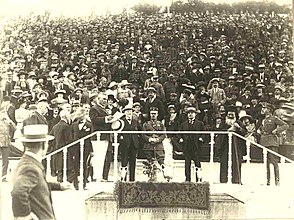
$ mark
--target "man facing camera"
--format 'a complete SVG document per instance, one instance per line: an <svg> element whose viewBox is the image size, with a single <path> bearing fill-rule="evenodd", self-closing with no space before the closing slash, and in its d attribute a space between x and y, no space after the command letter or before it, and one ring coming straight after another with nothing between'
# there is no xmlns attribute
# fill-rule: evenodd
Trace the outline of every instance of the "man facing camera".
<svg viewBox="0 0 294 220"><path fill-rule="evenodd" d="M166 136L165 134L158 134L155 132L160 131L165 131L166 129L162 122L161 123L158 119L158 108L154 107L151 107L149 113L150 111L150 120L144 123L143 126L142 130L145 131L151 131L154 133L147 133L142 135L142 137L144 141L144 147L143 149L147 159L149 165L153 165L156 160L159 164L164 175L164 156L165 158L163 143L162 143Z"/></svg>
<svg viewBox="0 0 294 220"><path fill-rule="evenodd" d="M124 134L120 136L120 144L121 166L121 178L122 182L127 180L127 176L128 170L129 170L129 181L134 181L135 179L135 170L137 153L139 146L139 134ZM140 124L138 122L134 117L133 119L133 111L132 106L127 106L123 109L123 114L124 112L125 116L123 119L124 123L124 126L123 131L137 131L141 130ZM129 165L129 169L128 168L127 165Z"/></svg>
<svg viewBox="0 0 294 220"><path fill-rule="evenodd" d="M183 144L183 150L185 158L185 173L186 181L191 181L191 161L193 160L195 164L196 170L195 169L196 175L196 182L202 182L201 171L200 152L203 139L201 134L183 134L180 139L179 142ZM179 130L182 131L203 131L204 129L204 123L195 118L198 112L195 107L189 107L188 109L187 107L187 112L188 120L182 123L180 126Z"/></svg>
<svg viewBox="0 0 294 220"><path fill-rule="evenodd" d="M112 160L112 136L109 134L101 134L100 139L101 140L97 139L96 134L92 139L92 144L94 156L93 161L94 175L96 179L103 181L107 181L111 162ZM108 98L106 94L101 92L94 99L94 104L91 108L89 114L92 124L92 132L99 131L111 131L111 125L113 117L106 109L107 103ZM103 175L101 169L103 166Z"/></svg>

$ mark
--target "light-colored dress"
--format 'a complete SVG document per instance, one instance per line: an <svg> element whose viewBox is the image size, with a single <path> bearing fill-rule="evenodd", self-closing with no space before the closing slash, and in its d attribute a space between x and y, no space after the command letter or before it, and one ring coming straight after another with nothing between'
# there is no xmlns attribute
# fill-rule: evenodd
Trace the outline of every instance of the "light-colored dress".
<svg viewBox="0 0 294 220"><path fill-rule="evenodd" d="M21 136L21 130L23 126L23 121L29 117L29 110L26 109L22 107L18 108L15 112L15 118L17 123L16 130L14 134L14 139L19 139Z"/></svg>

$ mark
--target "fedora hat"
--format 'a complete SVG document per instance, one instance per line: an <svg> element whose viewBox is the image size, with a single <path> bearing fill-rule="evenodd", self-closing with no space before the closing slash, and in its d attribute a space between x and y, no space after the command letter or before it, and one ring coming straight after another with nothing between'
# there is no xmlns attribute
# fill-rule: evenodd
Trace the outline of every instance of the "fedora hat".
<svg viewBox="0 0 294 220"><path fill-rule="evenodd" d="M251 123L253 120L252 116L247 114L246 114L242 116L241 115L240 120L245 120L243 119L248 118Z"/></svg>
<svg viewBox="0 0 294 220"><path fill-rule="evenodd" d="M122 80L120 84L120 86L130 85L132 83L130 83L126 80Z"/></svg>
<svg viewBox="0 0 294 220"><path fill-rule="evenodd" d="M126 110L133 110L133 106L131 105L126 105L122 110L123 114Z"/></svg>
<svg viewBox="0 0 294 220"><path fill-rule="evenodd" d="M30 125L24 126L23 135L20 139L23 142L43 142L47 141L55 139L54 138L54 136L48 135L48 126L46 125L41 125L35 124L37 125Z"/></svg>

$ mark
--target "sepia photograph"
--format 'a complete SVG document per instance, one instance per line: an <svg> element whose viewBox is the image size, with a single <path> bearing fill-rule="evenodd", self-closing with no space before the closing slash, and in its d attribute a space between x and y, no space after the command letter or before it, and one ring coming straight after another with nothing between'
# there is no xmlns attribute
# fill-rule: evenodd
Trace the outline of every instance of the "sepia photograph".
<svg viewBox="0 0 294 220"><path fill-rule="evenodd" d="M0 171L0 220L284 220L294 219L294 97L293 0L160 0L0 0L0 156L2 167Z"/></svg>

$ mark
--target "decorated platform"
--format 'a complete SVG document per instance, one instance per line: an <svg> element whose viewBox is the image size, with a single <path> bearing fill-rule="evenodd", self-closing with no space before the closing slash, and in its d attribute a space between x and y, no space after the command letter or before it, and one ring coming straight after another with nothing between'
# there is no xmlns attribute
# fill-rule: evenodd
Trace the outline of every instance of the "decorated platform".
<svg viewBox="0 0 294 220"><path fill-rule="evenodd" d="M114 184L114 189L113 193L99 193L91 197L86 200L86 219L102 219L106 220L111 219L127 220L132 219L149 219L153 220L166 219L202 219L227 218L232 215L238 218L244 217L244 203L227 194L221 193L210 194L210 186L208 182L200 183L195 183L185 182L179 183L175 182L169 183L159 182L155 183L145 182L118 182Z"/></svg>

